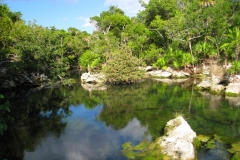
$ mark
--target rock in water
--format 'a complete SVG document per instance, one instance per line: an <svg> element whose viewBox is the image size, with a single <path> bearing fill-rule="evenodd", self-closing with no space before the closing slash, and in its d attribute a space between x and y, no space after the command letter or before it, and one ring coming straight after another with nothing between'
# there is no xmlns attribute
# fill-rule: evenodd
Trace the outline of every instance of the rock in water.
<svg viewBox="0 0 240 160"><path fill-rule="evenodd" d="M168 156L169 156L174 160L192 160L195 158L195 154L194 147L192 143L195 137L196 137L196 133L192 130L189 124L185 121L183 117L180 116L176 118L171 120L167 123L167 124L165 128L165 136L164 136L159 139L159 143L162 149L162 152Z"/></svg>

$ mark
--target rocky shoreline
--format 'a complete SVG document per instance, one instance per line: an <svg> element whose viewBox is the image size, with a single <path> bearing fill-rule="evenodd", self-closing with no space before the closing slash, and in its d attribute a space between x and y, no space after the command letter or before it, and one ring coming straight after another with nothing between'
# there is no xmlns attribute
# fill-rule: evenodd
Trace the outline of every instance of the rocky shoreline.
<svg viewBox="0 0 240 160"><path fill-rule="evenodd" d="M176 71L169 67L165 70L153 70L151 66L149 66L145 68L145 69L147 77L159 79L163 82L169 83L171 82L180 81L180 82L191 77L201 77L201 82L196 85L194 89L201 91L206 91L212 94L229 96L230 97L238 97L240 94L240 75L233 75L226 77L224 77L224 75L222 71L220 71L221 73L216 72L216 74L212 72L210 67L202 69L202 70L203 71L196 75L192 75L186 72L182 71ZM91 89L89 90L95 90L93 89L99 90L97 89L100 87L94 88L94 83L97 87L99 84L104 85L105 81L105 76L101 73L83 73L81 77L81 81L84 86L86 86L86 84L91 84ZM219 66L215 67L218 69ZM219 70L222 69L221 67Z"/></svg>
<svg viewBox="0 0 240 160"><path fill-rule="evenodd" d="M177 71L169 67L165 70L155 70L150 66L146 66L148 67L143 68L146 72L146 77L154 78L163 82L167 83L183 81L188 78L201 77L201 82L195 85L195 89L201 91L205 91L211 93L211 94L222 95L230 97L238 97L240 94L240 75L231 75L226 77L222 73L216 72L216 74L212 72L210 67L206 67L202 69L200 73L194 75L188 73L181 70ZM22 87L29 87L34 89L39 90L43 88L49 87L51 81L46 75L37 73L32 73L12 74L8 72L6 68L2 68L0 71L0 91L11 90ZM81 76L81 82L83 87L87 90L105 90L107 87L105 83L105 76L101 73L83 73ZM222 67L219 67L218 70L222 70Z"/></svg>

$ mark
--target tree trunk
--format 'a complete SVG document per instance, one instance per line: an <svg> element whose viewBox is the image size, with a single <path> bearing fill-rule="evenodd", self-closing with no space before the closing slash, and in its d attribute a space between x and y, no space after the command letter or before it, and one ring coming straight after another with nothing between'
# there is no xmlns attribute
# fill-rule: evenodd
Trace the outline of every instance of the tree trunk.
<svg viewBox="0 0 240 160"><path fill-rule="evenodd" d="M191 40L189 40L189 47L191 55L192 62L193 72L195 75L195 69L194 62L192 49Z"/></svg>

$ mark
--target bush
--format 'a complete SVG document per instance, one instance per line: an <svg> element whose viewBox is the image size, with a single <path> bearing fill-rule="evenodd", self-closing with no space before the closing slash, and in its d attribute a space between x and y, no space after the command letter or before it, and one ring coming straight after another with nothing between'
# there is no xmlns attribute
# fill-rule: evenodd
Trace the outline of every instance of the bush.
<svg viewBox="0 0 240 160"><path fill-rule="evenodd" d="M133 56L125 50L123 49L121 49L111 53L107 56L107 60L105 65L103 66L102 71L106 77L107 82L115 84L125 84L129 83L136 82L143 80L145 71L144 70L139 68L140 66L144 66L144 64L141 60L136 57Z"/></svg>

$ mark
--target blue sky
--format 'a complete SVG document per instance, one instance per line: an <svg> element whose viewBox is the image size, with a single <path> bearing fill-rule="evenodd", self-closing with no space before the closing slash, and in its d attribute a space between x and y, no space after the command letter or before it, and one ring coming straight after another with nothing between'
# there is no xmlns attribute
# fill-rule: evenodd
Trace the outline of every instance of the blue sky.
<svg viewBox="0 0 240 160"><path fill-rule="evenodd" d="M63 29L67 30L70 26L78 29L82 31L86 31L90 33L96 28L89 23L89 18L95 16L99 16L102 11L107 11L110 5L117 6L123 10L127 16L131 17L136 15L139 11L143 9L137 0L3 0L3 4L7 4L11 11L18 11L22 13L22 19L26 21L26 22L36 20L38 24L47 27L54 26L58 29ZM148 0L143 1L148 2Z"/></svg>

